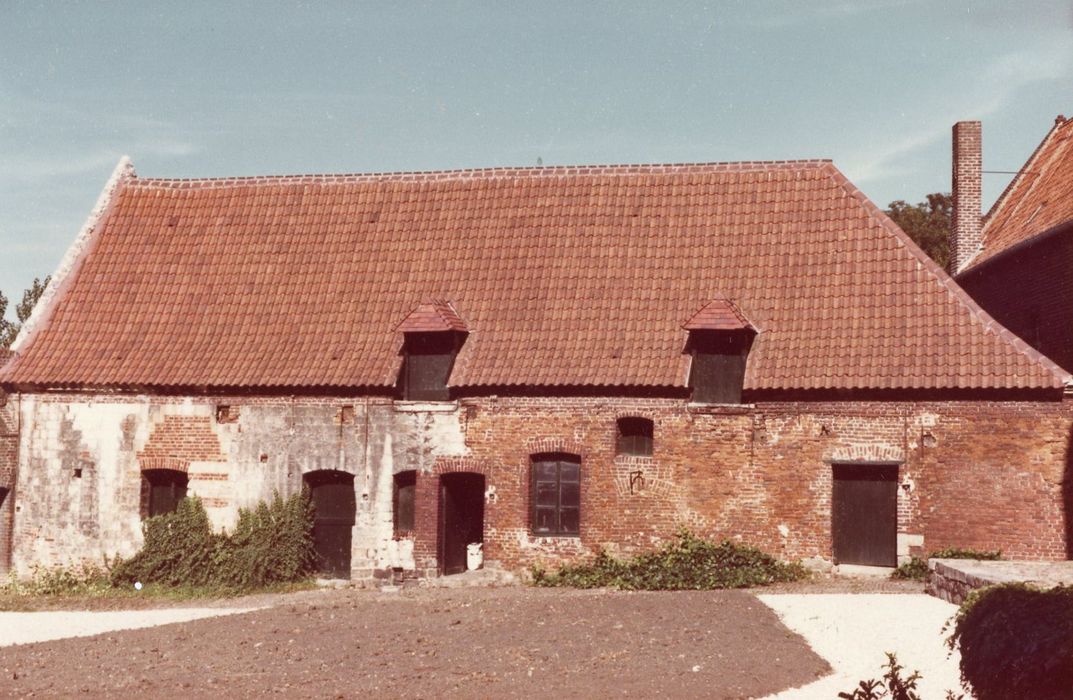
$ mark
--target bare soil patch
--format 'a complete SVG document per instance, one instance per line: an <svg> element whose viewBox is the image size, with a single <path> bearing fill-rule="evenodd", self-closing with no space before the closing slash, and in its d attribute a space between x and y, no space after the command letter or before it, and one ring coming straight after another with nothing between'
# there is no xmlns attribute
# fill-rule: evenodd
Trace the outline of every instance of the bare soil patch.
<svg viewBox="0 0 1073 700"><path fill-rule="evenodd" d="M278 694L290 697L348 697L375 693L386 697L605 697L609 696L750 698L806 683L830 669L755 596L743 591L649 593L501 588L497 589L415 590L392 594L346 590L297 593L272 608L244 614L0 650L0 696L246 697Z"/></svg>

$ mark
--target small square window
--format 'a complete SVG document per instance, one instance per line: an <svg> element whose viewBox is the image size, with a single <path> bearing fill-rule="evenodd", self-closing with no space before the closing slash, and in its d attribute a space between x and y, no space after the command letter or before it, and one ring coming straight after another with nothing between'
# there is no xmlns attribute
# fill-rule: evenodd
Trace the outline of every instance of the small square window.
<svg viewBox="0 0 1073 700"><path fill-rule="evenodd" d="M352 425L355 420L355 409L353 405L344 405L339 408L334 422L339 425Z"/></svg>
<svg viewBox="0 0 1073 700"><path fill-rule="evenodd" d="M653 452L654 424L652 420L639 417L624 417L617 420L617 454L636 456L651 456Z"/></svg>
<svg viewBox="0 0 1073 700"><path fill-rule="evenodd" d="M238 407L230 405L217 405L215 412L216 422L220 424L233 423L237 422L239 415Z"/></svg>

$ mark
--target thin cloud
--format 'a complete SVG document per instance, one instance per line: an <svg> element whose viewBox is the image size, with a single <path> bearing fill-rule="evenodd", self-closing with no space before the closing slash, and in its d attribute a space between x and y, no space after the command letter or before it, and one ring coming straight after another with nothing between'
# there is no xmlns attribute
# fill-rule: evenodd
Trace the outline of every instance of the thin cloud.
<svg viewBox="0 0 1073 700"><path fill-rule="evenodd" d="M858 184L908 173L904 167L899 167L898 162L912 153L937 143L948 136L950 127L956 121L963 119L984 119L999 112L1010 104L1023 88L1036 83L1064 79L1073 72L1073 46L1067 40L1031 50L1010 52L996 57L980 71L980 76L966 93L950 95L944 100L932 102L937 106L915 122L929 126L909 133L893 134L890 140L878 143L865 151L851 154L840 161L848 176Z"/></svg>

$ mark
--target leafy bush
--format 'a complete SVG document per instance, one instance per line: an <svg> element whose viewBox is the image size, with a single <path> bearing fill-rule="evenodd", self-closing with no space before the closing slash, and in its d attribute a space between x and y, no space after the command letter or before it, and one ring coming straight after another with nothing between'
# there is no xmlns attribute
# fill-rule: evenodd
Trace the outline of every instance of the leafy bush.
<svg viewBox="0 0 1073 700"><path fill-rule="evenodd" d="M931 553L926 558L912 557L910 561L899 565L892 574L892 578L925 581L928 571L927 559L964 559L987 560L1002 560L1001 550L990 551L959 548L946 548Z"/></svg>
<svg viewBox="0 0 1073 700"><path fill-rule="evenodd" d="M160 583L170 586L208 586L213 578L213 566L223 536L215 534L200 499L193 497L180 500L174 512L149 518L143 523L144 543L142 549L132 558L119 563L113 571L111 578L114 585L128 585L138 581L145 583Z"/></svg>
<svg viewBox="0 0 1073 700"><path fill-rule="evenodd" d="M240 509L237 527L232 534L214 533L203 506L197 497L182 499L174 512L147 519L143 526L145 538L143 548L131 559L121 562L112 570L111 581L114 586L127 586L135 582L157 583L173 587L218 587L226 589L247 589L300 580L311 573L314 561L312 534L313 508L307 489L284 500L277 493L270 504L262 502L253 510Z"/></svg>
<svg viewBox="0 0 1073 700"><path fill-rule="evenodd" d="M882 682L874 679L862 680L852 692L840 692L837 697L846 700L881 700L885 698L892 700L922 700L917 691L917 683L921 678L921 674L916 670L906 678L902 676L904 669L898 662L895 654L888 652L887 656L888 660ZM946 700L961 700L964 695L955 695L953 691L948 690L946 694Z"/></svg>
<svg viewBox="0 0 1073 700"><path fill-rule="evenodd" d="M963 682L971 687L978 700L1030 697L1034 700L1056 700L1070 697L1073 686L1073 586L1062 586L1048 590L1039 590L1020 582L983 588L971 593L959 609L948 644L952 649L957 644L961 657L960 667Z"/></svg>
<svg viewBox="0 0 1073 700"><path fill-rule="evenodd" d="M531 570L534 585L549 587L556 586L582 588L610 587L628 590L670 590L739 588L802 579L808 576L807 570L798 563L784 563L755 548L726 541L715 544L698 537L686 530L680 530L673 540L657 550L623 561L601 551L588 563L562 566L556 573L548 573L536 565Z"/></svg>
<svg viewBox="0 0 1073 700"><path fill-rule="evenodd" d="M891 574L891 578L898 579L921 581L925 581L928 571L927 558L912 557L909 561L898 566Z"/></svg>
<svg viewBox="0 0 1073 700"><path fill-rule="evenodd" d="M312 532L314 512L308 493L304 493L285 500L276 494L271 504L261 502L255 510L241 510L235 531L229 538L225 538L222 550L224 554L217 563L218 569L216 577L221 584L242 588L261 587L271 584L301 580L312 571L314 560Z"/></svg>

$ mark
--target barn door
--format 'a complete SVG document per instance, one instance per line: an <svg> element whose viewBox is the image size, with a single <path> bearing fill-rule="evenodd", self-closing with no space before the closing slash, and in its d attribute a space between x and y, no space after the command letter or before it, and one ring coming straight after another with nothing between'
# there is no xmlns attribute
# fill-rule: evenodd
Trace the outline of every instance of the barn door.
<svg viewBox="0 0 1073 700"><path fill-rule="evenodd" d="M464 572L466 568L467 544L483 542L483 526L485 481L483 475L474 473L451 473L441 476L440 533L440 563L445 575Z"/></svg>
<svg viewBox="0 0 1073 700"><path fill-rule="evenodd" d="M835 563L895 567L897 558L897 491L898 465L856 464L835 464L832 499L832 528Z"/></svg>
<svg viewBox="0 0 1073 700"><path fill-rule="evenodd" d="M356 503L352 474L331 470L311 472L305 475L303 479L310 489L314 510L314 548L318 573L334 578L350 578L352 529L355 523Z"/></svg>

